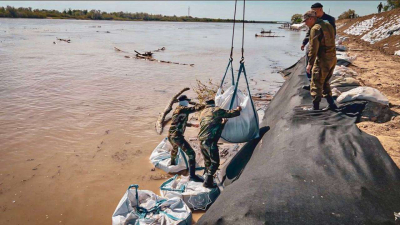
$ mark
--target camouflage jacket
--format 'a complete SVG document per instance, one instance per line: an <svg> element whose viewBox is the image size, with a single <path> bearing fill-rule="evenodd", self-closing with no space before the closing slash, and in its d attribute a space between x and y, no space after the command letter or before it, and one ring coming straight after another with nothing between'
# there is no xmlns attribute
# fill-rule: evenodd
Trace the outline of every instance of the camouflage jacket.
<svg viewBox="0 0 400 225"><path fill-rule="evenodd" d="M238 110L226 110L219 107L210 106L206 106L206 107L202 112L200 116L200 131L198 137L200 141L209 140L218 140L220 137L224 126L222 120L224 118L228 118L235 117L240 115L240 111Z"/></svg>
<svg viewBox="0 0 400 225"><path fill-rule="evenodd" d="M313 65L317 57L321 59L328 58L336 58L336 53L335 36L333 27L328 23L322 20L318 19L315 24L310 30L310 42L309 61L309 65Z"/></svg>
<svg viewBox="0 0 400 225"><path fill-rule="evenodd" d="M187 123L189 115L190 114L201 110L206 106L201 104L196 104L196 105L192 107L186 106L177 106L173 113L172 118L172 122L169 131L169 136L183 136L184 133L187 125L189 127L192 125L189 123Z"/></svg>

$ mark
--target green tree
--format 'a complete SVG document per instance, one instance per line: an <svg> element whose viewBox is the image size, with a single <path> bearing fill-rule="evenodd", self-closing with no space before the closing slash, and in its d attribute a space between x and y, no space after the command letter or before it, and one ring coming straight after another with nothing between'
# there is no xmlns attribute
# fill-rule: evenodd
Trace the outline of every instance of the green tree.
<svg viewBox="0 0 400 225"><path fill-rule="evenodd" d="M298 24L302 22L302 20L303 16L300 14L294 14L291 19L292 24Z"/></svg>
<svg viewBox="0 0 400 225"><path fill-rule="evenodd" d="M387 0L387 5L385 5L383 9L385 10L383 11L386 11L391 10L396 8L400 8L400 0Z"/></svg>
<svg viewBox="0 0 400 225"><path fill-rule="evenodd" d="M353 17L354 14L354 18L359 16L355 13L355 10L350 9L346 11L341 14L338 18L339 19L348 19Z"/></svg>

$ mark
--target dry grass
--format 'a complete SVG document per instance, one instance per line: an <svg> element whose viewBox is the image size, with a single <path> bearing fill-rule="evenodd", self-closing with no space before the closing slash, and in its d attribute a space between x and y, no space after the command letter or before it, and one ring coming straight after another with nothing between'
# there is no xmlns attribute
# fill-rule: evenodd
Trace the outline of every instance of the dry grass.
<svg viewBox="0 0 400 225"><path fill-rule="evenodd" d="M198 99L200 104L204 104L206 100L210 99L214 99L219 87L220 86L214 83L213 83L212 79L209 79L206 83L202 83L200 80L196 80L196 85L193 89L197 95L197 99Z"/></svg>

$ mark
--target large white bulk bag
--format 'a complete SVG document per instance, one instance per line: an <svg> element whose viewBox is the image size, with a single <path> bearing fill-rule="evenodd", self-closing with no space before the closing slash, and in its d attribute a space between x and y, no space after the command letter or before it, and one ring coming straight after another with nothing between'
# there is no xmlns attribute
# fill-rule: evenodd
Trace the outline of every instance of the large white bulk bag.
<svg viewBox="0 0 400 225"><path fill-rule="evenodd" d="M337 102L342 103L357 100L366 100L379 103L386 105L390 104L389 103L389 100L378 90L374 88L370 87L358 87L342 93L341 94L337 99Z"/></svg>
<svg viewBox="0 0 400 225"><path fill-rule="evenodd" d="M168 140L168 138L164 138L156 148L155 148L150 156L150 160L153 165L158 168L168 173L175 173L188 169L188 156L179 148L178 154L176 159L177 161L176 165L171 165L171 158L170 151L172 150L172 146ZM203 169L198 164L197 162L196 165L196 169Z"/></svg>
<svg viewBox="0 0 400 225"><path fill-rule="evenodd" d="M360 85L359 81L351 77L338 77L331 81L330 87L338 87L355 86L360 86Z"/></svg>
<svg viewBox="0 0 400 225"><path fill-rule="evenodd" d="M112 216L112 224L115 225L190 225L192 221L192 214L188 206L184 203L182 199L178 197L173 197L168 199L156 195L154 192L145 190L138 190L138 185L131 185L122 198Z"/></svg>
<svg viewBox="0 0 400 225"><path fill-rule="evenodd" d="M243 92L238 89L232 107L234 109L239 106L243 107L239 117L229 118L227 123L226 123L221 136L226 141L234 143L239 143L246 142L253 139L258 137L259 133L258 115L253 105L249 95L245 95ZM222 94L222 89L220 88L217 92L215 99L216 106L229 110L232 99L234 95L235 86L231 86Z"/></svg>
<svg viewBox="0 0 400 225"><path fill-rule="evenodd" d="M203 183L199 182L190 181L189 176L180 176L176 175L169 179L160 186L161 196L166 197L174 196L178 196L182 198L184 202L188 205L189 208L196 210L200 209L204 210L216 200L220 193L219 187L213 188L207 188L203 187Z"/></svg>

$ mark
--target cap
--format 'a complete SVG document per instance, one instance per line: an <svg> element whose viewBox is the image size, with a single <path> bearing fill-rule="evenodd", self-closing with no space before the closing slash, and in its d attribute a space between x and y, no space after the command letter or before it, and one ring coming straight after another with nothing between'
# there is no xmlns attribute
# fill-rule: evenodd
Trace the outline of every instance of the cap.
<svg viewBox="0 0 400 225"><path fill-rule="evenodd" d="M320 3L316 3L312 5L311 8L323 8L323 5Z"/></svg>
<svg viewBox="0 0 400 225"><path fill-rule="evenodd" d="M303 16L303 21L301 22L305 22L308 18L316 17L316 12L312 10L310 10L306 12Z"/></svg>
<svg viewBox="0 0 400 225"><path fill-rule="evenodd" d="M189 101L192 99L189 99L186 95L182 95L178 97L178 101Z"/></svg>
<svg viewBox="0 0 400 225"><path fill-rule="evenodd" d="M214 99L210 98L211 99L207 99L206 102L205 100L206 104L211 105L211 104L215 104L215 103Z"/></svg>

